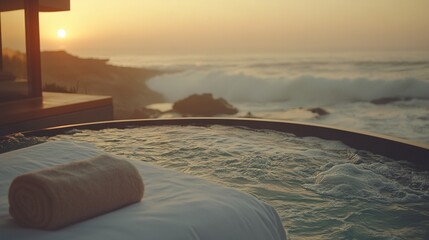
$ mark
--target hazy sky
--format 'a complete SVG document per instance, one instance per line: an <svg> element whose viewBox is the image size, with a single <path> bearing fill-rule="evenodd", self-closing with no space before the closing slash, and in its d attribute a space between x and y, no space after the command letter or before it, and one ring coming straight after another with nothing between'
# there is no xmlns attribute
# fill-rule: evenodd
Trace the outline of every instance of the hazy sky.
<svg viewBox="0 0 429 240"><path fill-rule="evenodd" d="M270 53L287 52L387 50L429 50L429 0L128 0L116 1L94 0L71 0L71 11L58 13L41 13L41 36L43 49L65 49L73 53L89 55L138 54L200 54L223 53ZM59 39L56 35L56 31L61 28L67 30L67 38Z"/></svg>

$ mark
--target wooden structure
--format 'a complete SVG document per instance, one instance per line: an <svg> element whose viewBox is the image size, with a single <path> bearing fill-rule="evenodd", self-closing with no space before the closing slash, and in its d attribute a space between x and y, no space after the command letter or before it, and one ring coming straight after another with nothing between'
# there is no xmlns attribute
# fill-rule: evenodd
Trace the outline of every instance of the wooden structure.
<svg viewBox="0 0 429 240"><path fill-rule="evenodd" d="M23 10L25 21L25 43L26 81L19 81L12 73L3 70L3 52L2 39L0 35L0 125L0 135L27 130L67 124L106 120L111 120L113 117L113 112L112 97L106 97L77 95L54 93L46 93L42 92L42 81L39 24L39 12L67 11L70 10L70 0L0 0L0 13L10 11ZM1 23L0 21L0 33L1 35Z"/></svg>

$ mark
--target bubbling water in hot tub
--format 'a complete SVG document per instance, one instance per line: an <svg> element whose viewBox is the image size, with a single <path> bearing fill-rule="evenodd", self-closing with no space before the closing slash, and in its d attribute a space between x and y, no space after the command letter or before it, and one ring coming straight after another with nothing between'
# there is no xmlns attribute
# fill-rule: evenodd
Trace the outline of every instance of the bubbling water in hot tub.
<svg viewBox="0 0 429 240"><path fill-rule="evenodd" d="M201 177L251 194L275 207L292 239L424 239L429 237L429 172L421 170L405 161L395 161L372 153L351 148L338 141L329 141L311 137L299 138L290 134L267 130L256 130L215 125L210 127L182 126L139 127L128 129L76 130L69 133L52 137L48 140L69 140L90 142L107 152L131 159L140 160Z"/></svg>

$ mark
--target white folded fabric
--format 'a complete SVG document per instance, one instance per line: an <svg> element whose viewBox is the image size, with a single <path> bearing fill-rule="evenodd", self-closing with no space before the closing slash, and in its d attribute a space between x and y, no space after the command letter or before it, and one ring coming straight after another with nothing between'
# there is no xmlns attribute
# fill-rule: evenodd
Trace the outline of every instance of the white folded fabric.
<svg viewBox="0 0 429 240"><path fill-rule="evenodd" d="M9 212L18 224L27 227L53 230L120 208L133 203L141 201L144 193L144 186L142 178L136 168L128 161L117 159L107 155L103 155L91 159L74 162L20 175L14 179L9 189Z"/></svg>

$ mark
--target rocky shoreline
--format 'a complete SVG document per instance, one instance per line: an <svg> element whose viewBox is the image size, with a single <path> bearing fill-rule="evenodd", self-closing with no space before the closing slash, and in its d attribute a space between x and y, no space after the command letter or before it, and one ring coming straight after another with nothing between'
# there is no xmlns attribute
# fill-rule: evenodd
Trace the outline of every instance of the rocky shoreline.
<svg viewBox="0 0 429 240"><path fill-rule="evenodd" d="M115 119L121 119L130 118L134 110L145 106L152 103L163 101L163 96L147 87L146 81L151 78L165 73L164 72L152 69L126 67L109 64L107 59L80 58L63 51L50 51L48 52L42 52L42 65L43 85L54 84L72 90L77 93L101 95L108 95L113 97Z"/></svg>

